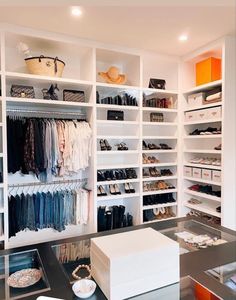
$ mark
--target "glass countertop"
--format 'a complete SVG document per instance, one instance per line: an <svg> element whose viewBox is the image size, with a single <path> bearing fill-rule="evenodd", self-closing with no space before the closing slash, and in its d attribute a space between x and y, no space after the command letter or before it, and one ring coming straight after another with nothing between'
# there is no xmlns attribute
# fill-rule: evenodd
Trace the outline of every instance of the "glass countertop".
<svg viewBox="0 0 236 300"><path fill-rule="evenodd" d="M9 299L19 299L46 291L50 290L49 284L38 252L37 250L32 250L6 255L0 256L0 300ZM32 271L34 271L38 274L40 274L38 277L38 281L31 285L26 287L14 287L9 285L15 284L22 285L27 285L27 282L32 280ZM26 273L26 269L30 269L27 274L23 277L22 273L15 273L24 270ZM9 277L12 279L18 279L10 281Z"/></svg>
<svg viewBox="0 0 236 300"><path fill-rule="evenodd" d="M236 262L234 262L214 268L206 271L206 274L212 277L222 284L228 287L233 294L235 295L235 300L236 298Z"/></svg>

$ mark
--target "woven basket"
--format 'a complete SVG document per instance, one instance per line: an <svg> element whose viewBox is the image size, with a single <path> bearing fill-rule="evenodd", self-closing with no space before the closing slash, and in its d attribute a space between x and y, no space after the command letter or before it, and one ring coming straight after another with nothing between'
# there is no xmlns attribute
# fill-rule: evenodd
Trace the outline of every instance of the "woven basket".
<svg viewBox="0 0 236 300"><path fill-rule="evenodd" d="M51 57L37 56L39 57L35 57L27 58L25 60L28 71L30 74L47 76L60 77L62 76L63 71L65 64L62 60L59 60L56 56L55 58Z"/></svg>

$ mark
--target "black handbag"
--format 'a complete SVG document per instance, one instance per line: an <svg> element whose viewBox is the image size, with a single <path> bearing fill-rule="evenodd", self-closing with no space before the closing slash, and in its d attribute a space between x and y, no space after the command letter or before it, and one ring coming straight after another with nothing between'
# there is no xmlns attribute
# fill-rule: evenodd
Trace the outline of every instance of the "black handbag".
<svg viewBox="0 0 236 300"><path fill-rule="evenodd" d="M149 88L160 89L165 89L165 87L166 81L162 79L160 79L150 78L149 83Z"/></svg>
<svg viewBox="0 0 236 300"><path fill-rule="evenodd" d="M25 98L35 98L35 94L34 89L32 86L14 85L11 86L10 94L12 97Z"/></svg>
<svg viewBox="0 0 236 300"><path fill-rule="evenodd" d="M107 120L112 120L123 121L124 119L124 113L123 111L109 110L107 112Z"/></svg>
<svg viewBox="0 0 236 300"><path fill-rule="evenodd" d="M78 102L85 102L85 96L84 91L74 90L63 90L63 101Z"/></svg>

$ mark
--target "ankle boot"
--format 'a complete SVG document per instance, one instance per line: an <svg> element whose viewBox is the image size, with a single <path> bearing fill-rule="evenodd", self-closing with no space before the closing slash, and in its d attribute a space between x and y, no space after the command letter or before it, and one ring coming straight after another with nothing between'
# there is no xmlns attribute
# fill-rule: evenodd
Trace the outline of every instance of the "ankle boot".
<svg viewBox="0 0 236 300"><path fill-rule="evenodd" d="M127 214L127 224L128 228L129 226L133 226L133 216L128 213Z"/></svg>
<svg viewBox="0 0 236 300"><path fill-rule="evenodd" d="M100 206L98 209L98 213L97 220L98 226L97 224L98 228L98 232L105 231L106 229L106 223L105 212L106 206Z"/></svg>

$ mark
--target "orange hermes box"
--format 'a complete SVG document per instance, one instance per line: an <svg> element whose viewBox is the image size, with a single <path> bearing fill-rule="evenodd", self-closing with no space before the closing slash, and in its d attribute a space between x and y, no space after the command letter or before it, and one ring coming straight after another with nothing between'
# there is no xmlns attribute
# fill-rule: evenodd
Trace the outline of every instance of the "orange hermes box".
<svg viewBox="0 0 236 300"><path fill-rule="evenodd" d="M195 294L196 300L221 300L213 294L208 290L199 284L196 284L195 287Z"/></svg>
<svg viewBox="0 0 236 300"><path fill-rule="evenodd" d="M216 80L220 80L221 78L221 59L220 59L212 57L209 58L204 60L197 63L196 64L196 86L208 83Z"/></svg>

